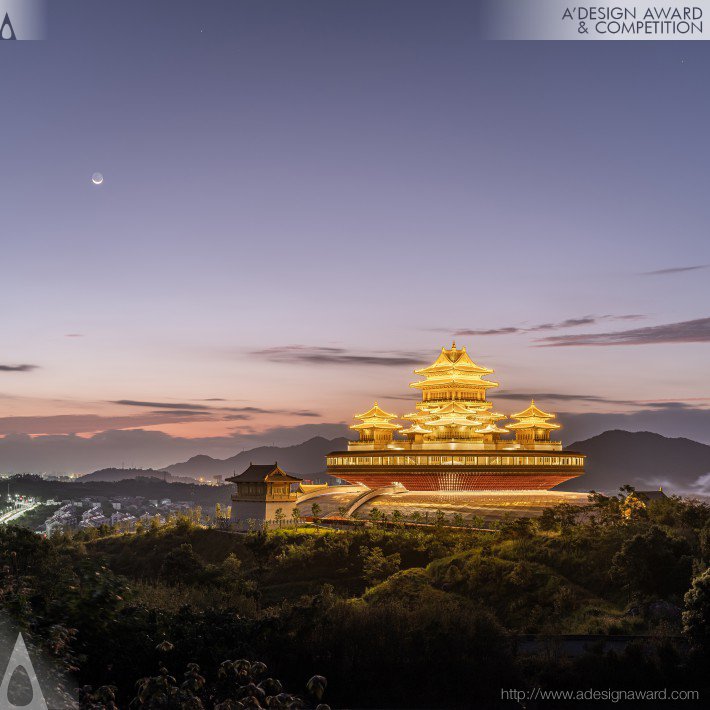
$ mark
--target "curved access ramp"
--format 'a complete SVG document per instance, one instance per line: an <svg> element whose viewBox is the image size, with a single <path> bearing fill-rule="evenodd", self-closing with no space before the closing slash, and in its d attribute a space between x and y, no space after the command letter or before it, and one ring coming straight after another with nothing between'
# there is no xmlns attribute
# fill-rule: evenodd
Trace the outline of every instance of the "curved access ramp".
<svg viewBox="0 0 710 710"><path fill-rule="evenodd" d="M407 492L406 488L400 484L395 484L373 489L368 489L362 493L352 501L345 513L345 517L348 518L362 506L374 499L383 495L393 495Z"/></svg>
<svg viewBox="0 0 710 710"><path fill-rule="evenodd" d="M330 486L317 490L310 491L298 496L296 500L297 505L315 498L319 498L335 494L353 493L357 493L357 491L362 490L362 486L358 485L349 485L345 486Z"/></svg>

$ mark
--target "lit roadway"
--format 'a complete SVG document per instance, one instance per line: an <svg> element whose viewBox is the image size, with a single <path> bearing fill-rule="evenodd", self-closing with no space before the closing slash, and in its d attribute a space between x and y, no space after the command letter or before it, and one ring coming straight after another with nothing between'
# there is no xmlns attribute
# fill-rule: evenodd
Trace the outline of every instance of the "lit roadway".
<svg viewBox="0 0 710 710"><path fill-rule="evenodd" d="M8 523L24 514L25 513L30 511L37 507L41 503L36 502L7 512L0 515L0 525Z"/></svg>

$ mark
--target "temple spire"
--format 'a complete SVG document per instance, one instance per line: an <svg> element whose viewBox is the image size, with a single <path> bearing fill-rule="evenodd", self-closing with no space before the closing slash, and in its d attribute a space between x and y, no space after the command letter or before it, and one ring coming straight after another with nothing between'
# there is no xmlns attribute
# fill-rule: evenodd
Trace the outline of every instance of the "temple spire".
<svg viewBox="0 0 710 710"><path fill-rule="evenodd" d="M545 412L535 405L534 399L532 399L530 406L520 412L516 413L510 416L518 421L506 427L510 430L515 431L517 442L524 445L533 444L537 442L550 442L550 431L560 429L561 425L547 420L555 419L555 414Z"/></svg>
<svg viewBox="0 0 710 710"><path fill-rule="evenodd" d="M392 441L392 437L394 432L402 428L402 425L394 424L391 420L397 418L396 414L389 413L380 408L377 401L375 401L373 407L361 414L356 414L354 418L360 420L360 423L351 425L350 428L359 432L361 442L375 442L381 444L386 444Z"/></svg>

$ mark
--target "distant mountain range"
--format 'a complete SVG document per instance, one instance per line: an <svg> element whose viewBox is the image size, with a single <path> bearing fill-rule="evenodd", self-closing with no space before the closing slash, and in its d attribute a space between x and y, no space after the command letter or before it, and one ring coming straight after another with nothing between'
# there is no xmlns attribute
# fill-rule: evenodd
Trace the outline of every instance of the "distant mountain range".
<svg viewBox="0 0 710 710"><path fill-rule="evenodd" d="M661 485L670 493L687 493L710 494L710 446L685 438L671 438L649 432L631 432L620 430L611 430L586 440L575 442L566 448L588 454L584 476L563 483L555 490L580 491L592 490L614 492L621 485L630 484L639 489L654 489Z"/></svg>
<svg viewBox="0 0 710 710"><path fill-rule="evenodd" d="M268 464L276 462L284 471L307 478L317 477L325 480L325 457L328 452L347 449L348 439L344 438L328 439L318 436L297 445L286 447L266 446L248 450L224 460L218 459L203 455L194 456L187 461L169 466L165 469L173 475L210 478L216 475L233 475L242 473L250 464Z"/></svg>
<svg viewBox="0 0 710 710"><path fill-rule="evenodd" d="M574 442L568 448L588 455L585 475L560 485L556 490L579 491L596 490L614 493L622 484L631 484L640 489L652 489L662 485L670 492L710 494L710 446L684 438L669 438L655 433L612 430L586 440ZM344 438L327 439L322 437L314 437L300 444L286 447L269 446L252 449L223 460L204 455L195 456L186 461L169 466L162 470L144 469L105 469L83 476L81 481L115 481L142 476L159 478L168 482L189 482L201 477L210 482L214 476L229 476L243 472L250 463L263 464L276 462L283 470L307 479L330 480L325 471L325 455L331 451L347 449L348 440Z"/></svg>
<svg viewBox="0 0 710 710"><path fill-rule="evenodd" d="M111 468L99 470L81 477L80 481L116 481L141 477L152 477L171 482L190 482L200 478L212 482L214 476L229 476L242 473L252 463L258 464L277 463L285 471L307 479L332 480L325 472L325 455L332 451L346 449L349 441L345 438L328 439L321 437L314 437L300 444L286 447L266 446L245 451L226 459L217 459L204 455L197 455L184 462L177 463L160 470L148 469L125 469Z"/></svg>
<svg viewBox="0 0 710 710"><path fill-rule="evenodd" d="M114 482L141 477L156 478L168 483L195 483L195 478L191 476L176 476L165 470L127 468L107 468L98 470L80 477L81 482L97 481L110 482Z"/></svg>

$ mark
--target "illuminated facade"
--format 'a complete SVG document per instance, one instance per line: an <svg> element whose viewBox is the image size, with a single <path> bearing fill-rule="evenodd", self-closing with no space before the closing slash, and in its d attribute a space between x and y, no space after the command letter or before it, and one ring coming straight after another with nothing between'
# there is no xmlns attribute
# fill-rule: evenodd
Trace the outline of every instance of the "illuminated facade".
<svg viewBox="0 0 710 710"><path fill-rule="evenodd" d="M240 475L224 479L236 484L237 491L232 494L231 519L232 526L236 529L248 530L253 526L276 520L279 508L288 518L297 497L291 486L301 482L300 478L294 477L284 472L275 463L271 465L258 465L252 464Z"/></svg>
<svg viewBox="0 0 710 710"><path fill-rule="evenodd" d="M409 424L405 427L392 421L398 417L381 409L376 402L370 410L355 416L359 422L350 427L359 433L359 439L350 443L347 452L333 452L327 456L327 473L352 483L361 483L373 488L400 483L410 490L546 490L583 473L584 454L563 450L561 442L551 438L552 433L562 427L553 421L556 416L539 409L533 401L525 410L512 415L513 423L503 424L507 416L493 410L493 404L487 400L487 391L499 385L485 378L494 372L471 361L465 347L457 348L455 342L450 349L443 348L433 365L414 371L423 378L409 385L422 393L414 411L401 417Z"/></svg>

